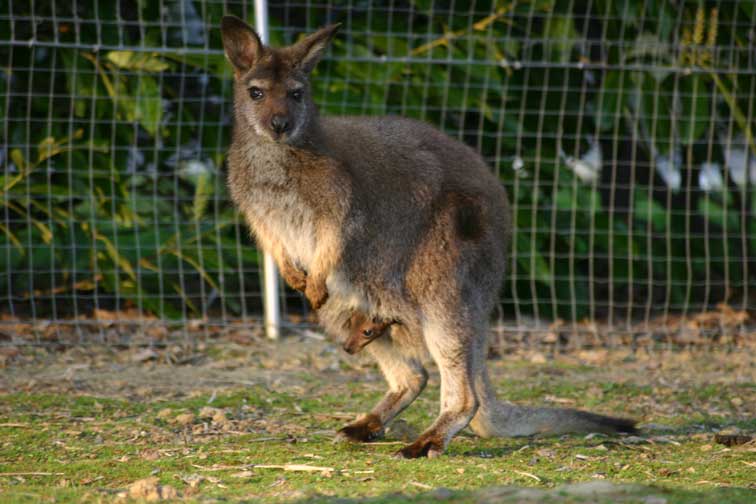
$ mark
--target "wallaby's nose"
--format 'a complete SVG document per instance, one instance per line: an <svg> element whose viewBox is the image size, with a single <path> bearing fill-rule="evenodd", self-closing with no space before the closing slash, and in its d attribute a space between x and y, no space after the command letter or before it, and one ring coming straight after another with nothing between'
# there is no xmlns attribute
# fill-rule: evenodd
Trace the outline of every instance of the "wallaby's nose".
<svg viewBox="0 0 756 504"><path fill-rule="evenodd" d="M289 129L289 122L287 117L282 115L274 115L271 120L271 126L274 132L278 134L281 134L285 132Z"/></svg>

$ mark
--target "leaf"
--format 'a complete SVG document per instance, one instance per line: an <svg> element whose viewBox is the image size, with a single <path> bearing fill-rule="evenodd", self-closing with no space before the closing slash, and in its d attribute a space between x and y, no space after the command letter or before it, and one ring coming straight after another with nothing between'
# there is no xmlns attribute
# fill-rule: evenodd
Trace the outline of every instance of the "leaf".
<svg viewBox="0 0 756 504"><path fill-rule="evenodd" d="M33 165L29 165L27 166L22 153L20 149L13 149L10 154L10 158L19 170L19 173L6 181L7 176L4 175L1 179L3 183L3 192L8 192L16 185L28 175L32 172Z"/></svg>
<svg viewBox="0 0 756 504"><path fill-rule="evenodd" d="M474 22L471 26L455 31L446 30L443 36L422 45L412 50L410 54L416 56L426 53L440 47L448 47L452 44L454 40L467 34L474 31L481 31L485 30L498 20L506 15L514 7L514 3L498 7L496 11Z"/></svg>
<svg viewBox="0 0 756 504"><path fill-rule="evenodd" d="M0 70L0 117L6 117L6 107L5 109L6 102L5 98L7 91L7 83L9 79L7 74L5 70Z"/></svg>
<svg viewBox="0 0 756 504"><path fill-rule="evenodd" d="M30 218L34 226L39 230L41 234L41 238L44 243L49 245L52 241L53 237L53 234L49 227L44 223L38 220L39 219Z"/></svg>
<svg viewBox="0 0 756 504"><path fill-rule="evenodd" d="M630 61L637 58L641 59L647 56L656 60L660 59L664 61L670 61L670 52L661 41L656 34L645 32L637 36L631 49L623 54L623 61Z"/></svg>
<svg viewBox="0 0 756 504"><path fill-rule="evenodd" d="M645 60L651 64L647 74L657 81L661 81L667 78L672 72L668 67L674 64L674 59L667 45L661 40L657 34L644 32L637 37L631 49L622 55L623 62L630 63L634 60ZM661 63L667 63L663 66Z"/></svg>
<svg viewBox="0 0 756 504"><path fill-rule="evenodd" d="M602 204L601 193L597 187L580 185L576 187L576 192L573 207L569 210L578 212L578 215L583 214L594 215L602 210Z"/></svg>
<svg viewBox="0 0 756 504"><path fill-rule="evenodd" d="M103 68L96 56L92 54L83 52L81 55L93 64L99 74L108 94L111 98L115 100L119 94L116 92L112 82L106 71Z"/></svg>
<svg viewBox="0 0 756 504"><path fill-rule="evenodd" d="M73 135L57 140L52 136L44 138L38 145L38 158L36 164L38 164L61 153L69 151L75 148L84 148L89 150L89 145L76 146L72 145L73 140L77 140L82 138L84 130L80 128L75 131Z"/></svg>
<svg viewBox="0 0 756 504"><path fill-rule="evenodd" d="M738 229L738 213L732 210L729 210L709 197L706 197L698 200L698 211L709 221L724 229Z"/></svg>
<svg viewBox="0 0 756 504"><path fill-rule="evenodd" d="M135 105L135 119L139 121L146 131L154 137L162 120L163 110L162 100L159 88L157 83L153 77L142 75L138 80L138 85L136 90Z"/></svg>
<svg viewBox="0 0 756 504"><path fill-rule="evenodd" d="M517 248L517 260L521 267L535 277L540 282L550 286L552 280L552 275L549 265L543 257L538 251L538 249L532 246L532 238L529 233L518 233L516 242Z"/></svg>
<svg viewBox="0 0 756 504"><path fill-rule="evenodd" d="M566 211L572 211L576 206L576 196L574 192L569 188L563 188L558 191L555 198L556 206L558 209Z"/></svg>
<svg viewBox="0 0 756 504"><path fill-rule="evenodd" d="M203 173L197 177L197 181L192 206L192 217L194 221L198 221L203 217L208 203L213 193L212 177L207 173Z"/></svg>
<svg viewBox="0 0 756 504"><path fill-rule="evenodd" d="M168 53L164 53L163 57L188 65L196 67L209 72L217 76L230 75L230 67L227 67L226 61L224 55L202 54L190 54Z"/></svg>
<svg viewBox="0 0 756 504"><path fill-rule="evenodd" d="M158 73L170 68L170 65L153 54L145 53L136 53L132 51L110 51L106 56L108 60L120 68L139 71Z"/></svg>
<svg viewBox="0 0 756 504"><path fill-rule="evenodd" d="M65 67L66 88L69 94L74 101L74 115L77 117L85 117L88 105L94 102L85 98L94 97L97 84L97 76L93 74L80 53L76 51L61 50L58 54L61 54L63 63Z"/></svg>
<svg viewBox="0 0 756 504"><path fill-rule="evenodd" d="M652 223L654 229L658 231L662 231L666 229L668 212L661 204L643 192L635 192L634 215L636 219L642 222L648 222Z"/></svg>
<svg viewBox="0 0 756 504"><path fill-rule="evenodd" d="M694 142L703 135L710 125L710 108L711 94L709 90L702 82L702 76L696 75L681 80L680 85L681 95L680 97L682 109L680 120L678 124L680 140L685 144Z"/></svg>
<svg viewBox="0 0 756 504"><path fill-rule="evenodd" d="M136 84L133 79L129 79L128 86L124 85L124 80L117 75L115 79L111 79L96 57L87 53L82 53L82 56L89 60L95 66L110 97L117 104L119 112L130 121L138 121L148 133L154 137L162 119L162 102L159 88L154 78L148 75L141 75L136 78Z"/></svg>
<svg viewBox="0 0 756 504"><path fill-rule="evenodd" d="M26 251L20 241L11 230L0 222L0 230L16 248L19 252L22 256Z"/></svg>
<svg viewBox="0 0 756 504"><path fill-rule="evenodd" d="M171 282L171 285L176 292L181 298L183 302L192 312L196 313L200 313L196 306L180 285L174 282Z"/></svg>
<svg viewBox="0 0 756 504"><path fill-rule="evenodd" d="M569 16L557 15L552 15L547 18L546 25L544 30L545 44L548 59L552 61L562 62L563 63L569 61L572 49L576 42L578 36L574 24L573 18Z"/></svg>
<svg viewBox="0 0 756 504"><path fill-rule="evenodd" d="M38 143L38 163L54 155L53 151L57 146L54 137L47 137Z"/></svg>
<svg viewBox="0 0 756 504"><path fill-rule="evenodd" d="M756 4L752 2L746 1L740 1L739 5L742 11L752 20L756 19Z"/></svg>
<svg viewBox="0 0 756 504"><path fill-rule="evenodd" d="M749 121L738 104L736 96L728 88L720 77L716 73L712 72L709 74L719 90L722 94L736 122L746 136L746 140L754 156L756 156L756 141Z"/></svg>
<svg viewBox="0 0 756 504"><path fill-rule="evenodd" d="M625 95L628 83L622 73L618 71L609 71L605 76L603 80L601 89L596 98L596 102L594 114L594 119L599 130L604 131L611 129L621 116L624 104L626 99Z"/></svg>
<svg viewBox="0 0 756 504"><path fill-rule="evenodd" d="M139 265L143 268L157 273L161 272L158 266L151 262L147 259L147 258L143 257L139 259Z"/></svg>
<svg viewBox="0 0 756 504"><path fill-rule="evenodd" d="M219 291L221 290L210 274L205 269L199 261L179 248L171 248L162 250L162 253L170 254L188 263L195 269L210 286Z"/></svg>
<svg viewBox="0 0 756 504"><path fill-rule="evenodd" d="M658 10L658 18L657 22L658 26L657 32L662 42L663 41L668 41L675 28L677 15L674 10L674 8L670 2L662 0L661 2L657 3L656 7Z"/></svg>
<svg viewBox="0 0 756 504"><path fill-rule="evenodd" d="M20 171L24 171L26 167L26 163L24 159L22 151L17 148L12 150L11 149L10 157L13 162Z"/></svg>
<svg viewBox="0 0 756 504"><path fill-rule="evenodd" d="M35 199L30 198L26 198L22 201L28 206L32 206L42 213L46 215L50 220L54 220L59 226L66 228L68 227L68 216L67 212L59 208L54 208L53 210L63 217L61 218L56 216L45 204Z"/></svg>
<svg viewBox="0 0 756 504"><path fill-rule="evenodd" d="M120 254L118 250L110 239L96 231L92 230L92 234L95 239L101 241L105 245L107 253L114 262L123 269L132 280L136 280L136 275L130 262Z"/></svg>
<svg viewBox="0 0 756 504"><path fill-rule="evenodd" d="M639 100L640 104L639 116L645 132L649 135L652 145L663 155L669 155L676 139L673 135L672 118L673 112L669 97L673 95L662 82L658 82L648 74L640 74L641 83Z"/></svg>

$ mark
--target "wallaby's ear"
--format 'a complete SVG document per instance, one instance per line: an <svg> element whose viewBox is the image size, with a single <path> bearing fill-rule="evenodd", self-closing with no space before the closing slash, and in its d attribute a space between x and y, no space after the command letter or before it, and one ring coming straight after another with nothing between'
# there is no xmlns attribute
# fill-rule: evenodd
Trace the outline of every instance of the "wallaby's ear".
<svg viewBox="0 0 756 504"><path fill-rule="evenodd" d="M255 31L246 23L242 20L234 16L223 16L221 23L221 30L223 43L226 56L234 68L237 77L251 68L254 64L262 56L263 50L263 45Z"/></svg>
<svg viewBox="0 0 756 504"><path fill-rule="evenodd" d="M307 36L289 48L297 66L307 73L311 72L317 64L332 38L340 27L340 23L336 23L325 27Z"/></svg>

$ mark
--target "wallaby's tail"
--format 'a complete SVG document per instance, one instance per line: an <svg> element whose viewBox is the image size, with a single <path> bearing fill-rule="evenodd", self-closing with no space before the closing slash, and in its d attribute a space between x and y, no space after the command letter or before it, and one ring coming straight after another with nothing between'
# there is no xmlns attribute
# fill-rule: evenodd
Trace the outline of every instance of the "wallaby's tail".
<svg viewBox="0 0 756 504"><path fill-rule="evenodd" d="M635 421L629 419L610 417L573 409L540 408L516 406L510 403L495 402L494 404L480 407L470 424L471 429L478 435L482 437L494 437L503 436L510 437L543 434L585 433L590 432L615 433L619 432L632 433L636 432Z"/></svg>
<svg viewBox="0 0 756 504"><path fill-rule="evenodd" d="M476 385L480 405L469 427L480 437L504 437L526 436L538 434L554 434L595 432L608 433L636 433L635 421L629 419L610 417L573 409L526 407L498 401L485 373Z"/></svg>

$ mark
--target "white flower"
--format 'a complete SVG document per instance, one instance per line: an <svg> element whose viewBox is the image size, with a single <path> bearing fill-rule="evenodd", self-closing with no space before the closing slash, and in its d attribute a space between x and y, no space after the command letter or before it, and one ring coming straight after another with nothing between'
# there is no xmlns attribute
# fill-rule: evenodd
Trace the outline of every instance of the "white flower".
<svg viewBox="0 0 756 504"><path fill-rule="evenodd" d="M512 164L512 169L517 172L521 170L524 166L524 162L522 158L518 156L516 156L513 161Z"/></svg>
<svg viewBox="0 0 756 504"><path fill-rule="evenodd" d="M744 142L740 139L735 139L731 144L726 145L724 153L725 159L725 165L728 169L730 178L734 181L737 186L743 188L746 184L746 177L748 176L751 185L756 185L756 156L751 155L749 160L749 154L748 149Z"/></svg>
<svg viewBox="0 0 756 504"><path fill-rule="evenodd" d="M580 180L586 183L594 183L599 179L602 165L602 153L600 143L594 140L587 152L583 156L578 159L571 156L567 156L561 149L560 154L568 168L574 172Z"/></svg>
<svg viewBox="0 0 756 504"><path fill-rule="evenodd" d="M698 178L699 186L702 190L707 192L714 191L721 191L724 185L723 178L720 165L717 163L710 163L706 162L701 164Z"/></svg>
<svg viewBox="0 0 756 504"><path fill-rule="evenodd" d="M215 169L213 162L209 159L202 160L196 159L181 161L177 172L180 177L185 180L190 181L196 184L199 180L204 178L207 179L214 173Z"/></svg>
<svg viewBox="0 0 756 504"><path fill-rule="evenodd" d="M682 157L680 153L676 151L671 155L657 155L655 158L655 167L657 172L671 191L676 192L680 189L682 180L680 169L680 166L682 162Z"/></svg>

